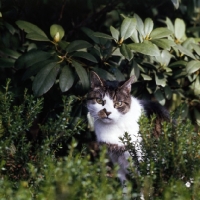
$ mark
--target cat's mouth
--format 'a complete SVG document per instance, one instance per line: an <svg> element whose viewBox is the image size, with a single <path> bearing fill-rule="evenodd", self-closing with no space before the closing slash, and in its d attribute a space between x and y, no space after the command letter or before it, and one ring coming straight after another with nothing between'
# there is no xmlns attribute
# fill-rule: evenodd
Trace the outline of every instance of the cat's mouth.
<svg viewBox="0 0 200 200"><path fill-rule="evenodd" d="M108 117L103 117L105 118L101 118L102 121L106 123L110 123L112 120L112 119Z"/></svg>

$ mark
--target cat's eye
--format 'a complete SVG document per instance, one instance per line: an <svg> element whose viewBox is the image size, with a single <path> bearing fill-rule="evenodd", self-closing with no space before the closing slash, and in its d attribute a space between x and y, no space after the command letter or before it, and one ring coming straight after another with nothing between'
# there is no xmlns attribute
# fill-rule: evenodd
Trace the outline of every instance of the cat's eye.
<svg viewBox="0 0 200 200"><path fill-rule="evenodd" d="M103 104L104 102L102 99L98 98L97 97L96 102L99 104Z"/></svg>
<svg viewBox="0 0 200 200"><path fill-rule="evenodd" d="M123 103L122 101L117 101L119 102L115 102L115 107L120 107L124 104Z"/></svg>

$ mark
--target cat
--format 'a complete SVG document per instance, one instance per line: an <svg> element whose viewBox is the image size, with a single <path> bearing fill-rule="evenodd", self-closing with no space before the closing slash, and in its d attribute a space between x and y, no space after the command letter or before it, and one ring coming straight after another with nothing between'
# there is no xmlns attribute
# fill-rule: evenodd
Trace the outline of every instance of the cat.
<svg viewBox="0 0 200 200"><path fill-rule="evenodd" d="M142 138L139 132L139 126L138 122L143 112L149 117L155 113L157 117L156 125L155 130L155 135L158 136L161 129L161 120L170 120L169 112L162 106L156 102L143 100L139 100L131 95L131 84L135 82L135 77L131 76L128 80L123 82L115 81L104 80L99 77L93 70L90 74L91 89L90 90L87 97L87 107L90 114L94 120L94 130L96 135L97 141L100 145L106 145L107 147L109 157L113 164L119 164L118 176L122 184L126 182L128 173L128 169L129 165L128 159L130 155L128 151L126 151L125 147L120 138L124 136L126 131L131 137L132 142L135 146L135 150L138 161L142 161L142 157L141 144Z"/></svg>

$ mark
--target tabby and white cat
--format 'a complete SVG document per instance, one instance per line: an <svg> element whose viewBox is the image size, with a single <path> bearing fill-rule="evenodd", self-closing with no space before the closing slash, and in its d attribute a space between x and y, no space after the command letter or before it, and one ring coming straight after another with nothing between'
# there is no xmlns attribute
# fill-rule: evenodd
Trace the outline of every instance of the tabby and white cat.
<svg viewBox="0 0 200 200"><path fill-rule="evenodd" d="M87 101L87 107L91 116L94 118L94 127L97 140L99 144L105 144L108 150L108 154L111 160L115 164L116 162L119 166L118 176L123 185L127 175L128 171L129 164L128 159L130 155L128 151L125 151L125 147L119 138L124 136L124 133L127 132L131 137L133 144L135 144L135 148L138 160L141 160L141 141L142 139L139 133L139 126L138 121L143 111L150 117L154 112L157 115L159 120L169 120L169 114L164 107L160 106L158 103L149 101L139 100L130 95L131 89L131 84L134 83L134 76L130 77L130 79L124 82L112 81L104 80L99 77L95 72L91 72L91 89L88 94ZM158 125L159 129L154 131L159 131L160 127Z"/></svg>

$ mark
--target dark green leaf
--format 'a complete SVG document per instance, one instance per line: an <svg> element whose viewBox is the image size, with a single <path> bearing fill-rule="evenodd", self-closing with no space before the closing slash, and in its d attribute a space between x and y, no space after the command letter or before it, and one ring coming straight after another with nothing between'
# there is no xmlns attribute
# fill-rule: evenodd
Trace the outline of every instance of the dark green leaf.
<svg viewBox="0 0 200 200"><path fill-rule="evenodd" d="M1 53L12 58L16 59L20 56L22 55L16 51L10 49L3 47L5 48L1 47L0 50Z"/></svg>
<svg viewBox="0 0 200 200"><path fill-rule="evenodd" d="M200 68L200 61L196 60L195 60L188 62L188 63L186 67L186 70L188 74L191 74L199 70Z"/></svg>
<svg viewBox="0 0 200 200"><path fill-rule="evenodd" d="M28 39L34 40L37 41L51 41L46 37L44 36L34 32L31 32L27 34L26 37Z"/></svg>
<svg viewBox="0 0 200 200"><path fill-rule="evenodd" d="M26 32L29 33L38 33L36 34L42 36L40 37L44 36L42 37L47 39L45 41L49 40L45 33L38 27L35 25L29 22L24 21L20 20L19 19L16 23L18 26Z"/></svg>
<svg viewBox="0 0 200 200"><path fill-rule="evenodd" d="M105 70L102 69L98 67L91 69L96 72L102 79L107 80L109 80L112 81L117 79L111 74Z"/></svg>
<svg viewBox="0 0 200 200"><path fill-rule="evenodd" d="M76 40L72 42L67 46L66 50L68 53L78 50L86 48L92 47L92 45L86 41L82 40Z"/></svg>
<svg viewBox="0 0 200 200"><path fill-rule="evenodd" d="M160 51L159 51L158 47L150 42L145 42L147 43L136 43L130 44L128 45L129 49L130 49L143 54L153 56L158 56L160 55Z"/></svg>
<svg viewBox="0 0 200 200"><path fill-rule="evenodd" d="M19 57L16 62L15 64L16 68L20 69L22 68L31 66L36 63L49 59L51 56L51 54L50 53L39 50L37 50L33 49Z"/></svg>
<svg viewBox="0 0 200 200"><path fill-rule="evenodd" d="M138 66L137 61L136 63L133 59L132 61L132 67L131 71L130 76L133 75L138 79L140 74L140 68Z"/></svg>
<svg viewBox="0 0 200 200"><path fill-rule="evenodd" d="M123 56L128 60L130 61L133 57L133 54L126 44L122 44L120 47L120 51Z"/></svg>
<svg viewBox="0 0 200 200"><path fill-rule="evenodd" d="M119 31L112 26L110 28L111 33L113 38L117 41L119 40Z"/></svg>
<svg viewBox="0 0 200 200"><path fill-rule="evenodd" d="M79 52L76 52L72 55L75 57L80 57L90 61L96 63L98 62L95 57L91 54L87 52L77 51Z"/></svg>
<svg viewBox="0 0 200 200"><path fill-rule="evenodd" d="M59 78L59 83L61 91L64 92L68 91L72 86L74 82L74 75L71 69L68 65L67 65L63 67Z"/></svg>
<svg viewBox="0 0 200 200"><path fill-rule="evenodd" d="M107 34L99 32L95 32L92 34L96 37L108 39L112 39L110 40L115 39L113 37Z"/></svg>
<svg viewBox="0 0 200 200"><path fill-rule="evenodd" d="M164 28L160 27L162 28L157 28L152 31L150 35L151 38L154 39L158 39L166 37L172 34L173 32L167 28Z"/></svg>
<svg viewBox="0 0 200 200"><path fill-rule="evenodd" d="M94 31L91 30L91 29L84 27L80 29L90 38L97 44L99 44L99 38L95 37L94 35Z"/></svg>
<svg viewBox="0 0 200 200"><path fill-rule="evenodd" d="M76 72L78 75L82 84L83 89L86 90L89 88L89 80L86 70L78 63L74 61L72 61L72 64L75 68Z"/></svg>
<svg viewBox="0 0 200 200"><path fill-rule="evenodd" d="M136 32L136 23L137 23L135 18L125 18L122 23L120 30L121 38L123 38L123 40L127 39L128 38L132 35L135 30Z"/></svg>
<svg viewBox="0 0 200 200"><path fill-rule="evenodd" d="M172 93L171 89L168 85L164 87L164 89L165 95L168 100L170 100L172 96Z"/></svg>
<svg viewBox="0 0 200 200"><path fill-rule="evenodd" d="M166 100L165 99L163 94L160 89L157 89L155 93L154 92L155 97L161 105L164 105Z"/></svg>
<svg viewBox="0 0 200 200"><path fill-rule="evenodd" d="M114 74L116 78L116 80L120 81L124 81L125 79L124 75L123 75L119 69L115 68L114 70Z"/></svg>
<svg viewBox="0 0 200 200"><path fill-rule="evenodd" d="M186 67L186 66L188 62L186 61L180 60L182 61L177 61L170 64L169 67L171 68L175 68Z"/></svg>
<svg viewBox="0 0 200 200"><path fill-rule="evenodd" d="M26 79L31 77L32 76L36 75L41 69L47 65L48 65L54 61L52 60L47 60L39 62L38 62L27 68L27 69L22 78L22 80L26 80Z"/></svg>
<svg viewBox="0 0 200 200"><path fill-rule="evenodd" d="M53 85L55 83L57 75L59 71L60 67L58 63L54 62L55 63L50 63L50 64L45 66L45 67L41 69L34 79L32 88L34 93L36 96L40 96L47 92Z"/></svg>
<svg viewBox="0 0 200 200"><path fill-rule="evenodd" d="M10 58L0 58L0 68L9 68L14 67L15 60Z"/></svg>
<svg viewBox="0 0 200 200"><path fill-rule="evenodd" d="M175 8L178 9L179 5L179 0L171 0Z"/></svg>

